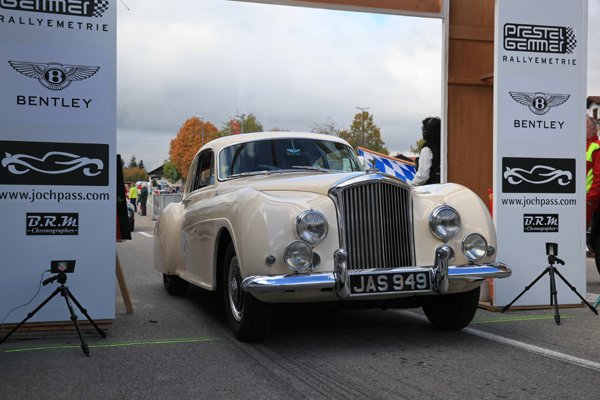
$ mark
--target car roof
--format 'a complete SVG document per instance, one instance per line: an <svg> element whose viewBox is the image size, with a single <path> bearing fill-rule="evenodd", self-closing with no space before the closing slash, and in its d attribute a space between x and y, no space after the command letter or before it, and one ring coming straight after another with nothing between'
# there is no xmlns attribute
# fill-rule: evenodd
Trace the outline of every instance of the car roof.
<svg viewBox="0 0 600 400"><path fill-rule="evenodd" d="M207 148L212 148L215 153L217 153L222 149L231 145L241 143L260 140L271 139L285 139L289 138L308 139L332 141L349 145L345 140L335 136L322 134L303 132L284 132L279 131L275 132L260 132L250 133L231 135L215 139L206 144L201 150Z"/></svg>

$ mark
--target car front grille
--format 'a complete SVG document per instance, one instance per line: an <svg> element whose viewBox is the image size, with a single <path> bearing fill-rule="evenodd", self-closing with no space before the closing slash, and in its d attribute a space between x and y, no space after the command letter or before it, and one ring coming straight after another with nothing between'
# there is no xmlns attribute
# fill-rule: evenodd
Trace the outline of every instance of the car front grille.
<svg viewBox="0 0 600 400"><path fill-rule="evenodd" d="M340 236L343 242L342 246L348 251L348 269L357 270L376 268L394 268L414 265L414 254L412 216L410 197L410 189L387 179L377 179L364 181L335 190L335 197L339 206L340 224Z"/></svg>

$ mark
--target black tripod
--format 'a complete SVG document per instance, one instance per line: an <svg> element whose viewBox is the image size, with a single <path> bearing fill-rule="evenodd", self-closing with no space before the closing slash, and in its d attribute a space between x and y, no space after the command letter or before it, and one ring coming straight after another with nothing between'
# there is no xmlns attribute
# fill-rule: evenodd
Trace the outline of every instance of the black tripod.
<svg viewBox="0 0 600 400"><path fill-rule="evenodd" d="M547 273L550 275L550 305L554 306L554 310L555 312L554 317L556 324L560 325L560 317L557 299L557 290L556 288L555 273L597 316L599 312L586 300L577 292L576 288L567 281L558 270L554 264L556 263L564 265L564 261L553 255L548 255L549 266L529 285L510 303L503 308L501 312L503 313L509 309L513 303L514 303L539 280Z"/></svg>
<svg viewBox="0 0 600 400"><path fill-rule="evenodd" d="M66 285L67 275L61 271L58 275L53 276L43 281L44 286L57 280L60 286L54 290L52 294L45 300L33 311L4 337L0 341L1 344L27 321L31 318L53 298L59 293L65 300L70 313L71 319L74 324L81 343L81 347L84 353L89 357L89 349L82 336L76 315L70 301L71 299L81 312L95 328L100 335L104 338L106 337L104 331L100 328L76 299Z"/></svg>

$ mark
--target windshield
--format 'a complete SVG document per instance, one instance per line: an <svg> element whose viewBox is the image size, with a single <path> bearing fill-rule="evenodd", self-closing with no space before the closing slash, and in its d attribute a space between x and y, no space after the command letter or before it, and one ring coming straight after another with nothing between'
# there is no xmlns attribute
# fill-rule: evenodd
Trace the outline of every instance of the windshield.
<svg viewBox="0 0 600 400"><path fill-rule="evenodd" d="M230 146L222 150L219 157L219 179L226 179L237 175L264 172L268 173L284 170L307 169L325 171L342 171L347 172L364 170L363 169L353 149L345 144L329 141L311 139L282 138L278 139L271 139L242 143Z"/></svg>

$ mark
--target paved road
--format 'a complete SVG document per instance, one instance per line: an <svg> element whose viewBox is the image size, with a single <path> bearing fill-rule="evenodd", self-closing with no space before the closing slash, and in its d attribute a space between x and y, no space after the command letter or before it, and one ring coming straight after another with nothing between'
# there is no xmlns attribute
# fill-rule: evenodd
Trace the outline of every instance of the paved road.
<svg viewBox="0 0 600 400"><path fill-rule="evenodd" d="M231 335L223 318L219 299L198 289L190 288L183 298L170 297L163 290L160 276L152 266L152 220L138 216L134 240L117 246L134 304L135 314L126 314L121 298L117 292L117 317L104 340L89 332L86 337L91 347L91 357L85 357L79 348L77 337L61 336L9 341L0 347L0 399L17 399L588 399L600 399L600 319L586 308L562 309L563 325L555 326L552 310L500 313L479 310L471 326L460 332L440 332L432 328L418 310L341 310L334 307L290 306L278 309L272 334L268 340L252 344L238 343ZM600 293L600 277L591 264L588 268L589 292Z"/></svg>

